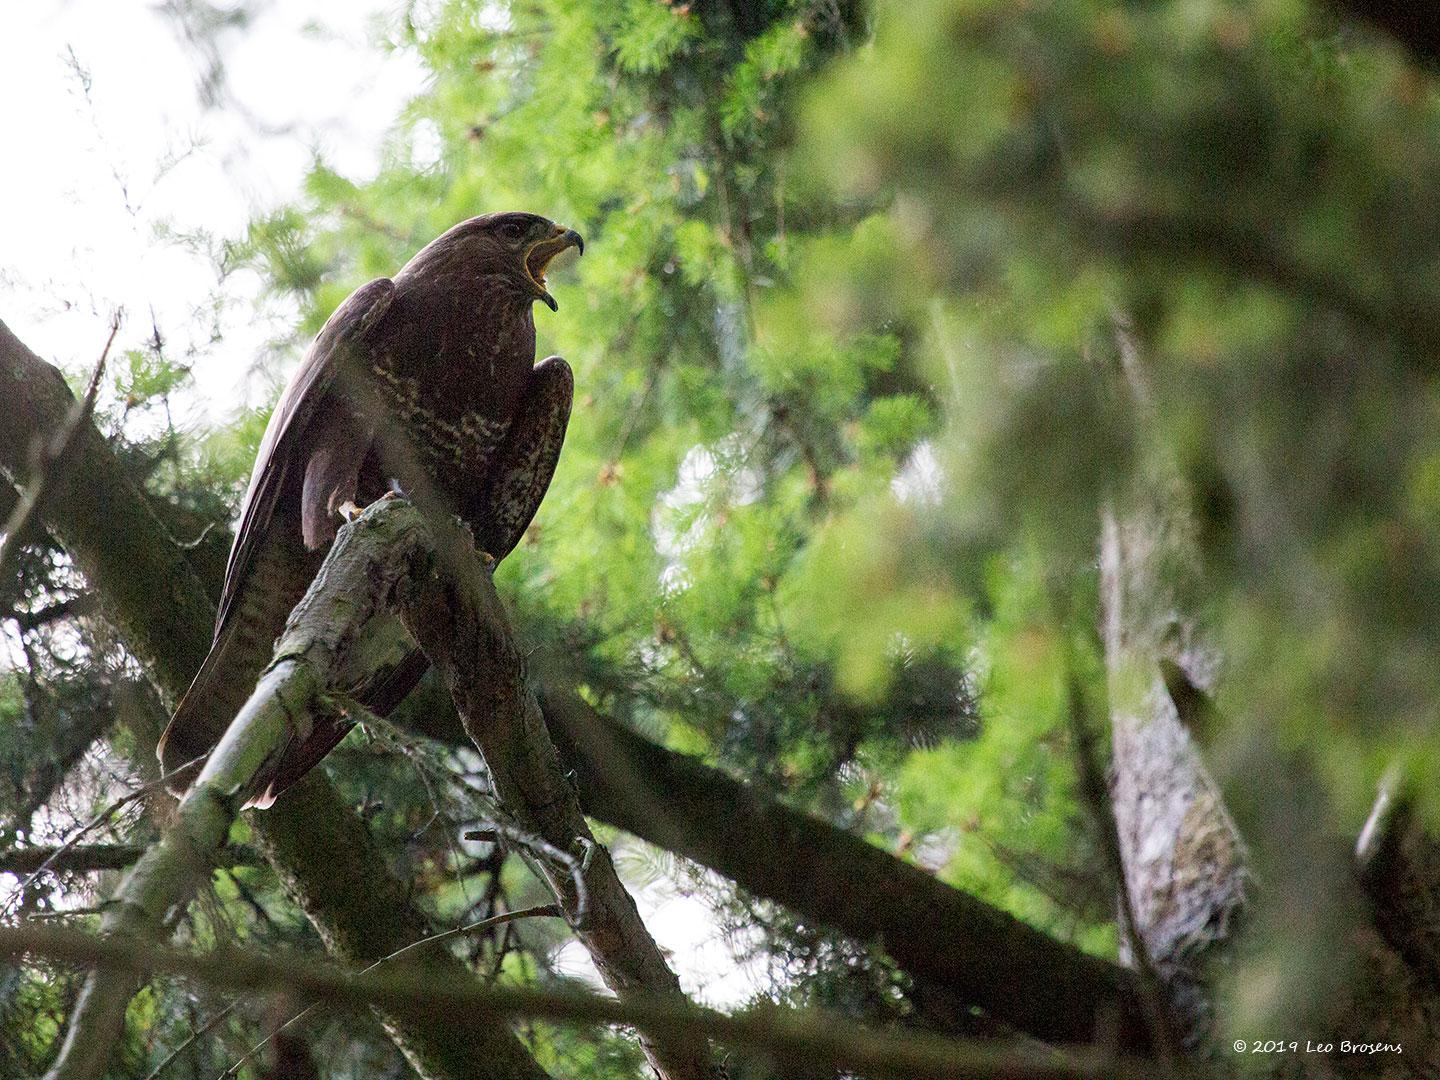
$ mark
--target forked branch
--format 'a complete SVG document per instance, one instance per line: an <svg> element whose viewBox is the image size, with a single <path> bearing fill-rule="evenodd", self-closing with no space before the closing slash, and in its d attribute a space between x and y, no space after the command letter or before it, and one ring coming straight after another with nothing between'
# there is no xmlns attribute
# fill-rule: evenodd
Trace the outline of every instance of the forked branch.
<svg viewBox="0 0 1440 1080"><path fill-rule="evenodd" d="M291 615L270 667L182 800L174 823L128 874L101 923L105 934L143 937L157 933L182 908L211 867L244 803L263 785L270 765L366 676L355 656L369 664L384 659L374 642L394 639L394 613L399 613L444 675L494 778L502 809L521 826L561 852L593 851L584 873L588 904L583 906L570 869L546 874L606 980L617 993L669 997L683 1004L679 986L616 875L608 855L591 836L550 742L499 601L469 538L428 522L405 500L384 499L343 530L310 590ZM57 1080L98 1077L136 984L130 971L110 969L92 972L75 1010L65 1047L52 1075ZM707 1042L668 1030L643 1040L652 1062L667 1080L698 1080L711 1074Z"/></svg>

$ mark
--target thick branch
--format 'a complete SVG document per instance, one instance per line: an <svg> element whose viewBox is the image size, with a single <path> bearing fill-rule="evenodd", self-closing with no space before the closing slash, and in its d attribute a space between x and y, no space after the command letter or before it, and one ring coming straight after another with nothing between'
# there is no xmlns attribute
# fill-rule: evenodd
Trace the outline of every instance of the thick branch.
<svg viewBox="0 0 1440 1080"><path fill-rule="evenodd" d="M107 939L71 930L34 926L0 930L0 956L32 955L74 965L103 965L132 974L159 969L228 992L282 992L289 1002L351 1008L374 1004L397 1016L439 1012L454 1016L498 1018L539 1018L563 1023L636 1025L678 1039L697 1031L712 1034L717 1040L763 1054L785 1075L799 1066L823 1064L873 1077L919 1080L947 1078L1137 1078L1153 1076L1153 1063L1131 1063L1083 1049L1061 1053L1017 1046L964 1044L925 1033L879 1030L823 1013L763 1009L733 1016L695 1007L671 996L636 995L628 1001L582 993L557 992L524 987L482 986L437 978L433 968L417 965L361 973L299 955L262 955L227 948L204 954L127 939Z"/></svg>
<svg viewBox="0 0 1440 1080"><path fill-rule="evenodd" d="M1118 1024L1123 1043L1136 1051L1146 1047L1146 1031L1129 973L1070 947L831 824L792 809L711 767L660 747L597 713L557 676L547 673L540 691L546 720L590 814L695 861L756 893L856 939L876 942L916 981L917 989L954 995L1016 1029L1051 1042L1087 1042Z"/></svg>
<svg viewBox="0 0 1440 1080"><path fill-rule="evenodd" d="M102 598L103 612L123 635L127 644L172 694L182 692L208 650L214 610L178 548L171 544L157 517L94 425L86 422L77 430L71 449L74 481L42 506L42 517ZM13 480L26 477L29 454L33 441L63 424L76 402L60 371L29 350L0 321L0 470Z"/></svg>
<svg viewBox="0 0 1440 1080"><path fill-rule="evenodd" d="M420 513L408 503L386 499L342 530L310 589L291 614L270 666L181 801L175 822L129 874L104 914L102 933L135 937L149 935L188 898L210 866L243 804L268 781L274 762L292 745L305 740L321 717L334 708L332 695L366 679L365 665L384 661L374 642L395 636L389 608L395 601L450 684L467 726L486 759L503 809L523 831L587 864L580 871L539 861L608 984L625 998L640 993L668 995L683 1003L677 982L616 875L607 853L591 836L544 728L538 704L524 685L523 666L492 585L467 537L452 533L440 555ZM77 1005L55 1078L90 1077L120 1030L131 986L124 970L104 969L93 972ZM645 1040L647 1055L668 1080L700 1080L710 1073L706 1043L666 1031ZM522 1074L493 1068L494 1075ZM585 901L576 878L584 879Z"/></svg>
<svg viewBox="0 0 1440 1080"><path fill-rule="evenodd" d="M100 434L89 424L82 426L73 445L75 482L46 503L42 515L100 596L103 612L173 700L183 692L208 650L215 609L184 556ZM266 813L253 816L252 827L311 919L335 932L326 940L353 943L356 951L344 959L371 962L394 950L389 943L414 939L425 922L372 846L356 843L364 828L321 775L314 774L304 782L305 799L293 793ZM32 440L62 423L74 400L59 371L35 355L0 322L0 326L0 472L22 476ZM519 1045L506 1029L475 1019L463 1039L455 1039L452 1021L430 1014L410 1017L390 1032L412 1063L450 1061L452 1069L416 1066L427 1078L488 1076L492 1063L518 1053ZM473 977L457 960L445 978L459 982ZM388 895L393 902L382 906L361 904L362 895ZM342 867L354 875L339 881Z"/></svg>
<svg viewBox="0 0 1440 1080"><path fill-rule="evenodd" d="M452 529L435 537L439 548L411 577L412 589L399 592L402 617L448 687L464 727L484 758L502 809L522 831L589 865L579 873L543 858L537 859L607 984L625 1001L638 994L684 1002L679 984L615 872L608 851L591 835L576 793L565 777L537 700L526 681L525 665L499 598L468 537ZM706 1043L679 1030L647 1030L642 1040L651 1063L667 1080L688 1080L713 1074ZM581 899L575 877L582 877L589 896ZM416 510L394 510L419 519Z"/></svg>
<svg viewBox="0 0 1440 1080"><path fill-rule="evenodd" d="M1124 882L1138 937L1164 986L1175 1033L1187 1050L1203 1046L1213 1033L1214 1009L1207 966L1231 946L1231 933L1247 903L1248 856L1233 819L1165 684L1161 660L1179 666L1192 686L1203 687L1219 660L1180 598L1184 575L1198 573L1194 534L1171 465L1162 461L1138 481L1123 510L1105 509L1099 546L1104 643L1112 734L1111 798L1124 864ZM1150 422L1151 393L1143 360L1125 324L1117 323L1120 371L1140 424Z"/></svg>
<svg viewBox="0 0 1440 1080"><path fill-rule="evenodd" d="M291 743L305 740L317 720L333 707L329 696L354 677L345 662L355 645L379 624L389 623L388 602L409 555L426 541L418 515L376 508L342 531L314 584L291 615L270 666L181 801L174 821L129 873L106 910L100 928L108 935L144 938L162 927L171 912L181 909L210 870L242 806L266 781L269 769ZM55 1080L96 1076L121 1028L134 974L113 968L93 971L76 1006L66 1044L54 1071ZM491 1061L484 1075L508 1078L544 1075L517 1044L506 1059Z"/></svg>
<svg viewBox="0 0 1440 1080"><path fill-rule="evenodd" d="M655 745L597 714L556 677L548 676L542 690L546 718L590 814L723 873L750 890L859 940L876 940L924 987L941 989L1025 1032L1056 1041L1085 1041L1116 1015L1136 1046L1143 1044L1131 982L1123 971L1057 942L844 831L779 804L716 770ZM99 436L85 443L76 474L94 479L95 492L81 487L51 509L64 542L87 556L82 563L100 588L107 614L177 694L203 656L213 615L198 584ZM356 848L370 848L368 835L326 784L308 780L254 820L260 843L337 956L369 962L412 939L419 921L400 884ZM0 463L14 446L24 447L46 418L63 416L71 399L61 376L0 327L0 394L33 410L29 425L21 422L27 408L0 409ZM191 617L177 621L166 593L142 587L151 579L171 583ZM430 734L453 741L467 739L451 713ZM331 866L355 866L354 876L332 871ZM364 891L346 887L358 880L369 883ZM148 653L135 643L155 643Z"/></svg>

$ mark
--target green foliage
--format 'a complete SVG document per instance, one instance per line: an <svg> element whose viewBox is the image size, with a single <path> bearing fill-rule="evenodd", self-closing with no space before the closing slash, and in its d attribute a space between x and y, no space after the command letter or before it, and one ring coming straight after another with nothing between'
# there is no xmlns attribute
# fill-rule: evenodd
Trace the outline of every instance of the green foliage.
<svg viewBox="0 0 1440 1080"><path fill-rule="evenodd" d="M404 107L374 177L347 176L318 156L301 196L255 220L228 256L302 310L297 350L353 288L396 271L418 247L463 217L500 208L533 210L580 229L586 254L556 264L559 310L537 312L541 350L565 355L577 372L577 399L561 466L536 523L497 577L526 635L569 661L592 703L672 746L745 776L1053 933L1105 956L1114 953L1111 886L1083 803L1065 711L1067 679L1104 701L1096 546L1101 513L1161 477L1193 511L1203 596L1183 596L1226 657L1219 707L1231 757L1250 762L1256 745L1292 754L1323 786L1323 826L1355 833L1377 779L1396 760L1408 765L1423 811L1440 821L1435 779L1440 668L1440 104L1433 81L1301 2L440 1L411 7L384 44L411 53L427 70L427 89ZM455 834L484 817L483 777L473 763L376 728L352 736L336 755L338 779L427 908L444 922L544 899L531 875ZM119 417L137 474L178 508L176 536L199 536L199 523L226 519L263 431L264 411L190 442L122 426L184 387L185 370L154 350L125 353L112 370ZM887 1021L915 1019L904 982L882 957L749 907L772 967L771 998L819 1003ZM196 938L240 932L304 941L308 932L276 883L249 868L219 882ZM634 1045L540 1026L530 1034L542 1062L581 1076L636 1076ZM23 683L0 682L0 783L21 794L44 733L27 722ZM475 964L518 980L548 977L549 926L465 946ZM65 987L26 979L9 999L33 1030L14 1052L40 1062ZM73 582L52 550L26 568L32 609ZM177 1024L176 1002L138 998L132 1026L169 1037ZM73 712L82 687L53 679L46 692ZM1149 372L1137 421L1127 366Z"/></svg>
<svg viewBox="0 0 1440 1080"><path fill-rule="evenodd" d="M309 173L303 205L278 211L252 227L248 255L276 289L302 298L305 336L360 281L395 270L420 243L467 215L505 207L537 210L583 231L587 255L553 274L560 314L539 313L540 349L563 352L577 371L577 402L564 457L536 526L499 575L529 634L572 655L593 700L622 718L869 831L897 851L978 815L1027 867L1063 867L1089 854L1074 806L1063 746L1040 752L1027 745L1057 721L1052 707L980 738L967 657L990 633L975 626L975 603L1004 603L972 585L958 591L946 549L924 555L926 538L949 525L932 506L949 458L938 439L962 422L945 416L958 373L937 373L930 359L938 323L956 316L926 297L938 250L915 246L912 227L867 192L863 211L836 201L816 182L843 164L797 162L793 148L806 82L864 39L860 14L846 5L791 2L751 6L570 2L511 8L503 19L474 2L451 0L406 23L394 44L415 51L431 73L430 89L408 105L377 177L343 177L321 159ZM1062 922L1039 884L963 847L947 874L1052 927ZM1104 315L1102 280L1073 279L1039 339L1048 346ZM1122 437L1081 459L1058 454L1044 483L1063 489L1103 460L1110 475L1131 453ZM955 789L1001 761L1036 769L1032 783L992 781L960 800ZM1055 282L1053 266L1017 256L1010 276L1036 296ZM1105 404L1090 395L1051 418L1102 422ZM1041 374L1037 391L1085 383L1074 363ZM1037 427L1017 417L1011 439L1022 447ZM1021 506L1023 476L994 499ZM1009 330L1016 320L994 311L985 322ZM996 68L993 93L1003 99L1004 72Z"/></svg>
<svg viewBox="0 0 1440 1080"><path fill-rule="evenodd" d="M1302 6L1048 4L1026 9L938 2L879 23L875 55L850 61L813 96L806 159L846 197L887 202L897 246L922 246L915 290L945 298L938 308L895 300L895 313L929 336L927 355L952 383L949 539L967 575L977 552L1035 542L1077 564L1089 559L1098 509L1138 474L1178 465L1195 497L1207 561L1205 585L1233 670L1224 683L1237 724L1260 718L1301 739L1336 782L1337 816L1352 824L1368 805L1377 767L1405 742L1416 758L1433 759L1434 667L1413 661L1438 630L1430 602L1438 560L1425 528L1436 394L1428 358L1436 341L1436 280L1430 256L1440 118L1435 92L1387 51L1357 46ZM1154 423L1130 430L1113 405L1113 312L1128 312L1152 382ZM917 110L918 81L944 71L948 91ZM840 327L864 321L863 306L847 303L822 313ZM939 28L929 35L908 32L912 16ZM1343 736L1309 741L1318 724Z"/></svg>

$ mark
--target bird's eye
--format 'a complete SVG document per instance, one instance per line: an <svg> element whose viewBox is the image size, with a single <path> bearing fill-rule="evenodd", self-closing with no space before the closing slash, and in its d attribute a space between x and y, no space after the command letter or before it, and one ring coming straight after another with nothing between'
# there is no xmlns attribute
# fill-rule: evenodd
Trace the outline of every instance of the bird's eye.
<svg viewBox="0 0 1440 1080"><path fill-rule="evenodd" d="M511 240L518 240L523 234L523 227L516 223L509 223L502 227L501 232L504 237Z"/></svg>

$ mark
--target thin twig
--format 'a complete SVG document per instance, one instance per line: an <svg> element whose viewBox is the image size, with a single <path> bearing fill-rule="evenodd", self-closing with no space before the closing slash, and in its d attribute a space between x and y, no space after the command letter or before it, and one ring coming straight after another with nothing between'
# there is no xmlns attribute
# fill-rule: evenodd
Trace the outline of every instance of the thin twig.
<svg viewBox="0 0 1440 1080"><path fill-rule="evenodd" d="M77 847L61 856L55 846L37 846L15 847L0 851L0 874L31 874L49 860L51 869L59 873L76 873L120 869L136 861L144 852L144 847L132 844L97 844L84 847Z"/></svg>
<svg viewBox="0 0 1440 1080"><path fill-rule="evenodd" d="M539 917L564 917L564 912L557 904L547 904L499 914L470 924L415 941L379 959L362 970L363 975L406 954L451 938L479 932L526 918ZM235 1076L242 1065L259 1052L275 1038L313 1012L320 1002L308 1006L274 1029L231 1065L217 1080ZM154 1074L146 1080L153 1080Z"/></svg>
<svg viewBox="0 0 1440 1080"><path fill-rule="evenodd" d="M232 1014L238 1006L240 998L228 1004L198 1028L184 1041L180 1044L146 1076L145 1080L156 1080L166 1068L179 1058L185 1051Z"/></svg>
<svg viewBox="0 0 1440 1080"><path fill-rule="evenodd" d="M54 850L22 883L6 908L6 914L11 913L17 904L22 903L27 891L41 875L47 871L66 853L75 847L82 838L104 825L126 806L135 801L165 787L181 776L187 774L206 759L210 755L208 751L173 770L145 783L104 808Z"/></svg>
<svg viewBox="0 0 1440 1080"><path fill-rule="evenodd" d="M109 334L89 381L85 395L73 403L64 421L48 441L41 441L37 448L30 481L20 495L0 531L6 537L0 549L0 602L0 606L7 606L13 586L11 579L14 574L27 529L54 474L62 464L77 434L90 419L110 350L123 320L123 311L118 310L112 314Z"/></svg>
<svg viewBox="0 0 1440 1080"><path fill-rule="evenodd" d="M567 912L565 918L574 930L583 929L587 923L589 902L588 889L584 880L584 874L594 853L594 845L582 837L576 839L585 846L585 854L579 858L513 825L493 821L490 829L468 831L463 835L466 840L495 843L508 842L537 856L546 856L566 868L576 889L576 901L573 913ZM537 875L544 881L544 875Z"/></svg>
<svg viewBox="0 0 1440 1080"><path fill-rule="evenodd" d="M3 617L13 621L21 632L29 632L41 629L59 621L90 614L98 608L98 598L94 593L83 592L59 601L53 602L33 611L6 611Z"/></svg>
<svg viewBox="0 0 1440 1080"><path fill-rule="evenodd" d="M382 739L400 748L402 754L411 764L431 804L433 816L426 828L444 813L441 800L427 768L417 755L412 753L413 741L407 739L387 720L379 716L356 699L348 695L333 695L347 715L363 726L372 737ZM445 842L454 861L456 871L455 884L467 904L471 902L468 886L462 871L464 860L454 840L452 831L448 829L443 833ZM449 777L449 770L443 770Z"/></svg>
<svg viewBox="0 0 1440 1080"><path fill-rule="evenodd" d="M34 872L49 860L48 869L55 873L85 873L123 869L137 861L145 852L146 846L130 843L98 843L61 850L55 845L18 846L0 850L0 874L26 875ZM225 850L226 866L255 866L262 857L252 848L241 845L232 845Z"/></svg>

